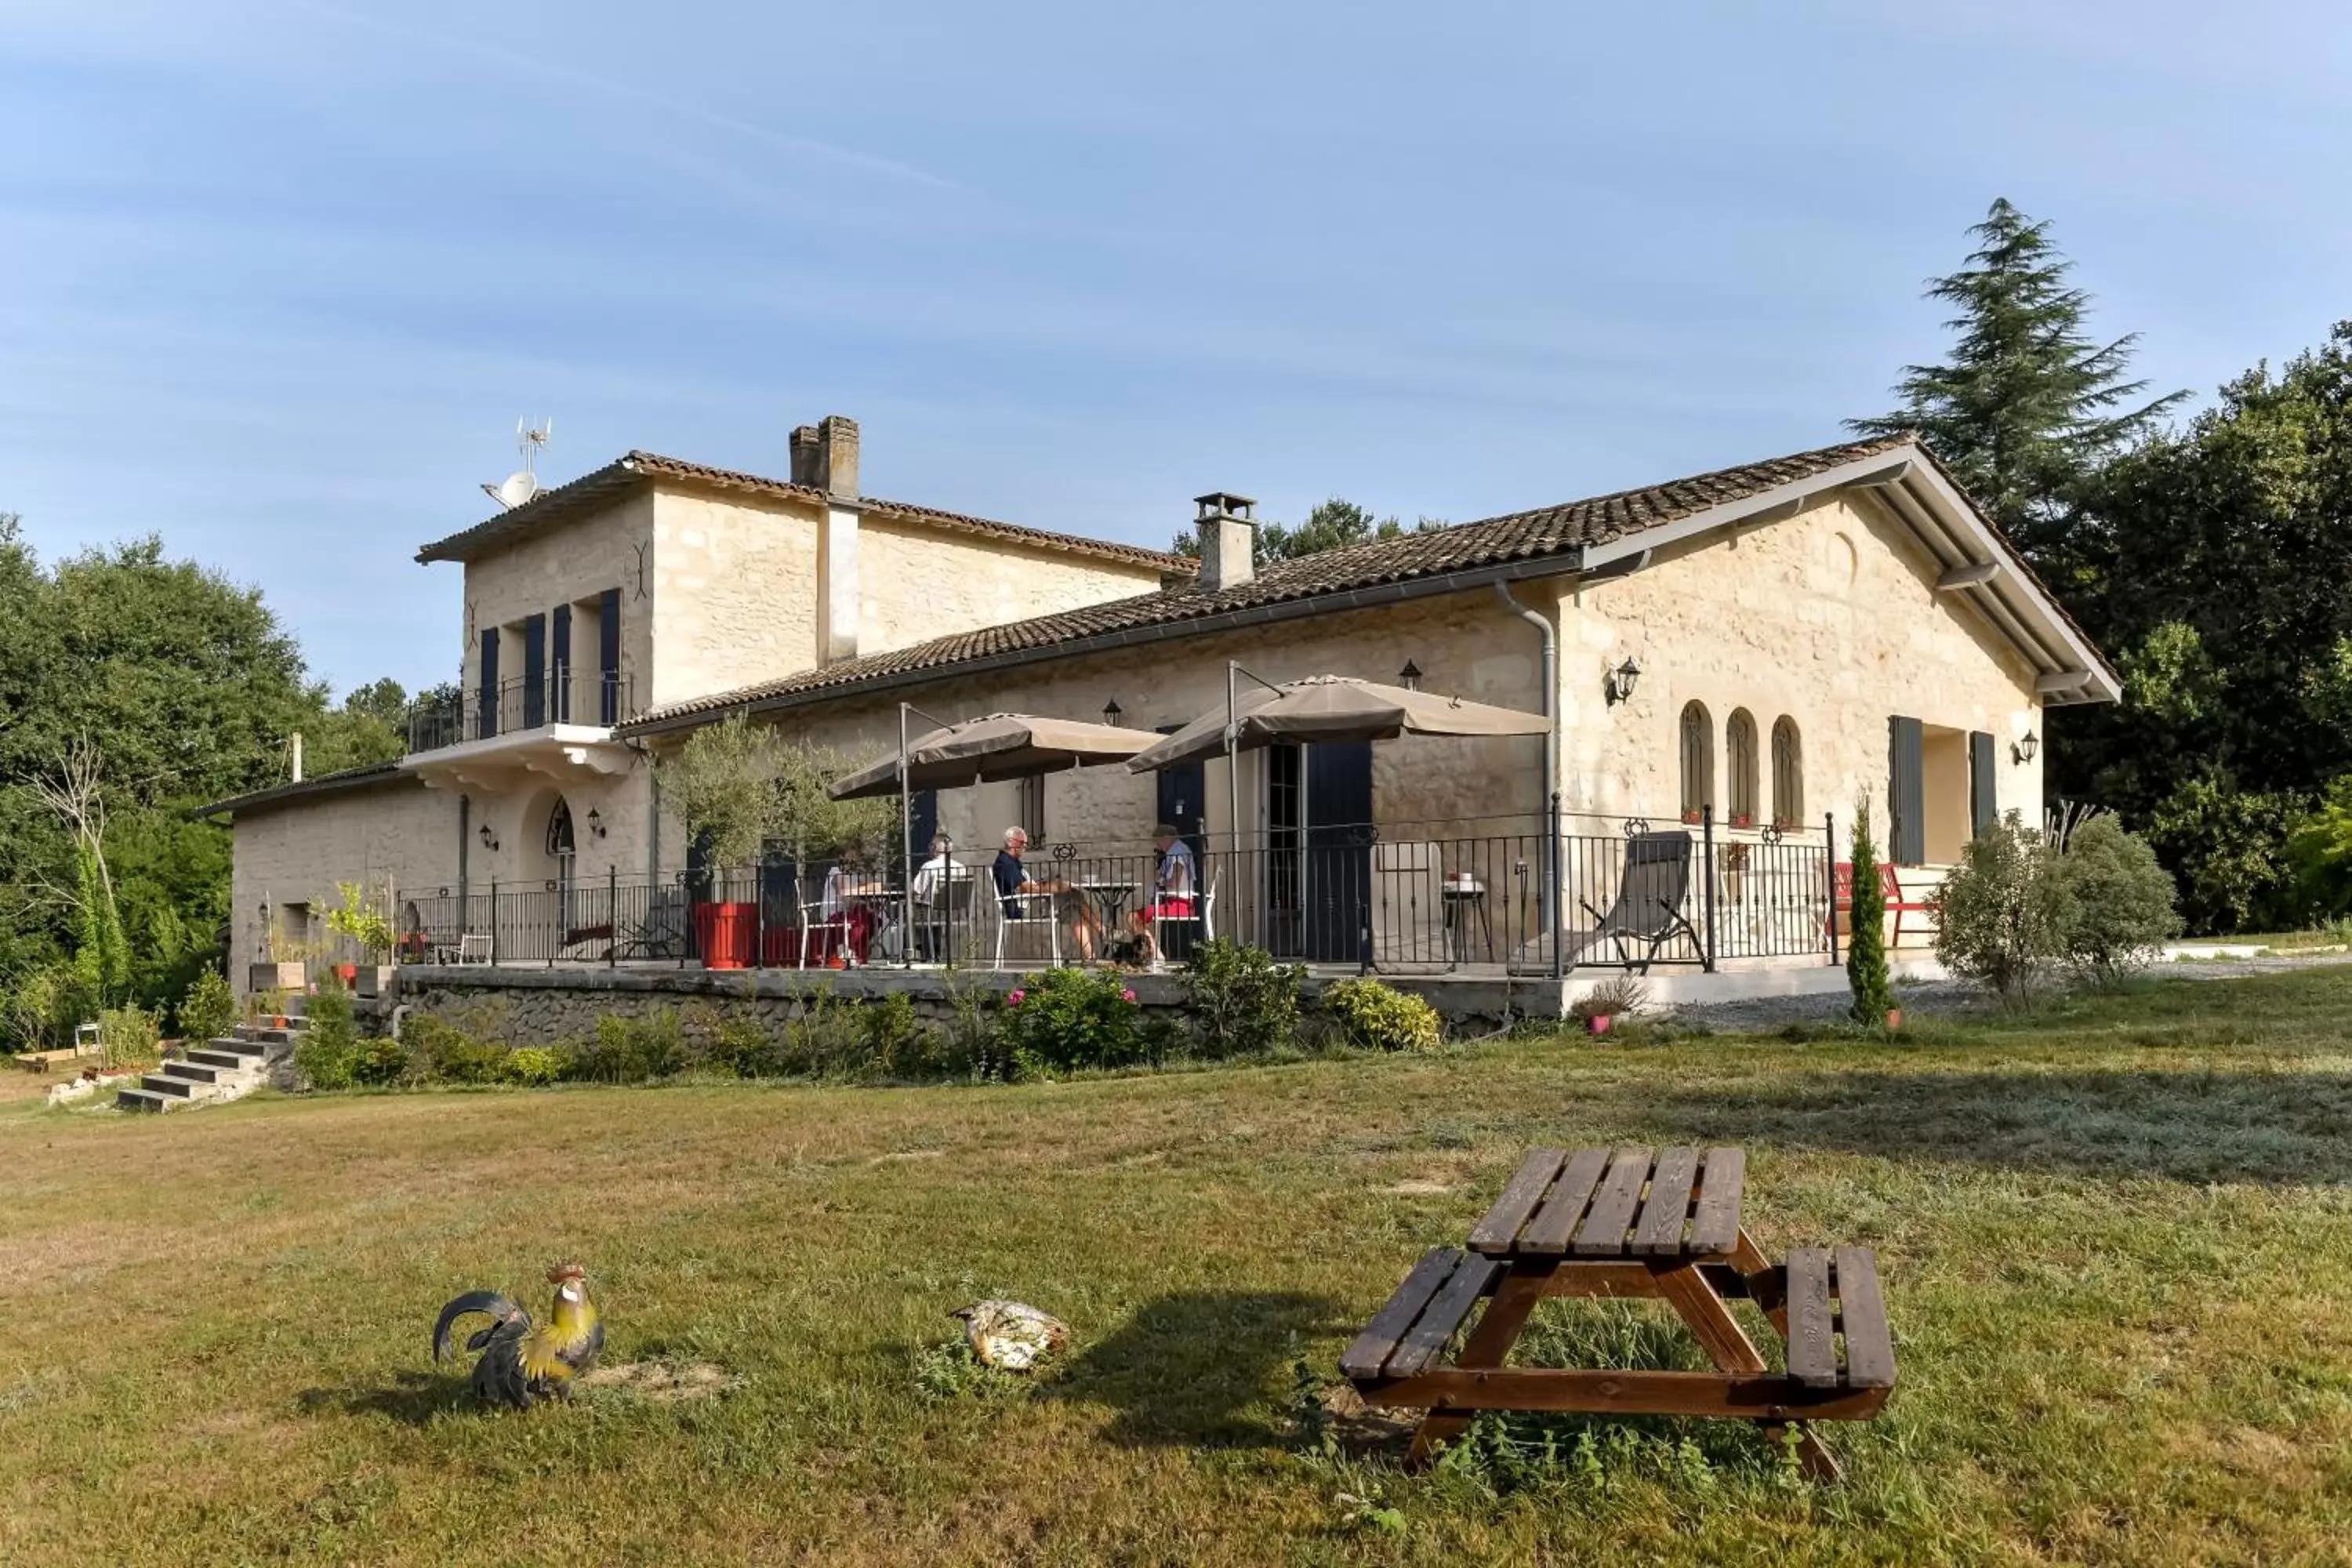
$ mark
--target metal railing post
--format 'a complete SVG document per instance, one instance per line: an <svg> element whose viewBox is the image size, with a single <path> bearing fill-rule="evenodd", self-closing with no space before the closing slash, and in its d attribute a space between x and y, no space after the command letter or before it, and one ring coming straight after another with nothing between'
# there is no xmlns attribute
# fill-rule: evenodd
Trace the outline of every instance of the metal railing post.
<svg viewBox="0 0 2352 1568"><path fill-rule="evenodd" d="M764 860L755 863L752 876L753 932L751 968L756 970L764 966L764 930L765 897Z"/></svg>
<svg viewBox="0 0 2352 1568"><path fill-rule="evenodd" d="M1702 806L1704 881L1703 886L1706 931L1705 951L1702 955L1704 972L1714 973L1717 965L1717 929L1716 886L1717 874L1715 821L1712 806L1710 803Z"/></svg>
<svg viewBox="0 0 2352 1568"><path fill-rule="evenodd" d="M1824 815L1825 847L1826 921L1829 963L1833 968L1839 962L1837 916L1836 840L1833 812Z"/></svg>
<svg viewBox="0 0 2352 1568"><path fill-rule="evenodd" d="M610 863L607 869L608 884L606 920L607 934L607 968L616 968L620 925L617 903L617 863Z"/></svg>
<svg viewBox="0 0 2352 1568"><path fill-rule="evenodd" d="M494 967L499 961L499 880L494 877L490 883L489 961Z"/></svg>

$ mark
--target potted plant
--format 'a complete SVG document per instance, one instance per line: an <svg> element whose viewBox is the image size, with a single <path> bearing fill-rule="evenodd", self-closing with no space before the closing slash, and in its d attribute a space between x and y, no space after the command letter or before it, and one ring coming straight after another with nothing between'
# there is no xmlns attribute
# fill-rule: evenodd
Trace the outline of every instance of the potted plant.
<svg viewBox="0 0 2352 1568"><path fill-rule="evenodd" d="M1703 810L1696 808L1689 808L1683 811L1680 818L1685 825L1698 826L1703 822Z"/></svg>
<svg viewBox="0 0 2352 1568"><path fill-rule="evenodd" d="M1570 1015L1585 1024L1588 1033L1596 1037L1610 1033L1617 1019L1639 1012L1648 1002L1647 987L1642 980L1626 972L1597 984L1570 1003Z"/></svg>
<svg viewBox="0 0 2352 1568"><path fill-rule="evenodd" d="M379 899L359 883L338 883L341 906L327 911L328 928L358 945L368 955L368 964L337 963L335 973L344 988L358 995L379 995L391 985L391 958L397 941L388 911L391 899L388 887Z"/></svg>
<svg viewBox="0 0 2352 1568"><path fill-rule="evenodd" d="M773 731L738 717L696 731L682 748L655 763L662 795L677 805L691 839L700 846L705 864L719 868L753 864L777 825L780 745ZM756 902L710 899L709 882L693 889L690 911L697 950L706 969L746 968L752 961L759 910Z"/></svg>
<svg viewBox="0 0 2352 1568"><path fill-rule="evenodd" d="M1754 827L1755 824L1754 813L1735 813L1731 818L1731 826L1738 829L1747 829Z"/></svg>

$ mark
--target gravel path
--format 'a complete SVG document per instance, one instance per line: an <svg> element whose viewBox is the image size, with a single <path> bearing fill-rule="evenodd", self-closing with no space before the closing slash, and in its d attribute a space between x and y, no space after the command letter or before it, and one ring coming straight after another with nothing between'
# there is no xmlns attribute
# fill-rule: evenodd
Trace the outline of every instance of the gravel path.
<svg viewBox="0 0 2352 1568"><path fill-rule="evenodd" d="M1763 1031L1790 1024L1825 1021L1844 1016L1851 1001L1847 992L1838 991L1822 994L1758 997L1720 1003L1680 1005L1672 1008L1669 1015L1677 1021L1725 1031ZM2152 975L2193 980L2237 979L2257 974L2352 963L2352 952L2301 956L2160 963L2148 971ZM1896 984L1897 1000L1906 1010L1948 1016L1987 1009L1995 1005L1990 992L1975 983L1949 980Z"/></svg>

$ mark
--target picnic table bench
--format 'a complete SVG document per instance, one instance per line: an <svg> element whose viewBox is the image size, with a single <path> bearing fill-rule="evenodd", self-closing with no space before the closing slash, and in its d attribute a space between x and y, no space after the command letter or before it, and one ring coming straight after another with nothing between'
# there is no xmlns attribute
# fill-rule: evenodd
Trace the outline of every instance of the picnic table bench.
<svg viewBox="0 0 2352 1568"><path fill-rule="evenodd" d="M1464 1247L1432 1248L1341 1356L1341 1371L1370 1404L1426 1409L1408 1461L1422 1467L1482 1409L1727 1417L1753 1420L1775 1442L1792 1433L1801 1466L1817 1479L1837 1479L1839 1466L1806 1421L1874 1417L1895 1383L1893 1346L1873 1251L1856 1247L1794 1248L1784 1265L1770 1264L1740 1222L1747 1160L1739 1148L1539 1149L1528 1155ZM1549 1296L1661 1298L1675 1309L1714 1363L1715 1372L1508 1366L1505 1363L1537 1304ZM1784 1372L1775 1373L1727 1305L1739 1297L1754 1300L1785 1343ZM1449 1365L1444 1352L1483 1302L1484 1310Z"/></svg>

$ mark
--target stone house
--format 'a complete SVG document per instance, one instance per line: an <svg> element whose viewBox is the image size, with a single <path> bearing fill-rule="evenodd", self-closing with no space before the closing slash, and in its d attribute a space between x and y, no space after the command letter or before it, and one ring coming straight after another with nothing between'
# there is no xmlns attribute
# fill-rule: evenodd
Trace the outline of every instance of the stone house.
<svg viewBox="0 0 2352 1568"><path fill-rule="evenodd" d="M693 857L647 763L700 727L737 713L862 758L895 748L902 702L941 721L1016 710L1170 730L1224 702L1230 661L1269 681L1328 672L1396 681L1553 717L1550 737L1273 749L1157 778L1112 768L950 792L921 803L919 841L935 826L964 847L991 849L1007 824L1088 854L1139 850L1160 818L1234 853L1228 926L1263 933L1299 867L1283 849L1342 827L1366 867L1455 879L1461 844L1487 845L1485 878L1520 877L1553 811L1562 833L1597 847L1650 824L1694 823L1711 847L1706 898L1740 898L1739 868L1792 837L1814 846L1799 900L1828 903L1825 822L1872 798L1908 893L1927 887L1980 824L2003 812L2041 815L2040 734L2047 708L2116 700L2116 673L1927 449L1910 438L1856 442L1286 562L1255 563L1249 502L1220 493L1199 500L1200 560L863 496L856 424L838 416L793 433L790 479L763 479L636 452L417 553L465 570L464 700L423 722L401 762L286 785L210 807L236 831L232 973L283 939L310 938L338 879L462 902L485 889L676 883ZM1571 889L1579 852L1554 856L1564 909L1609 891Z"/></svg>

